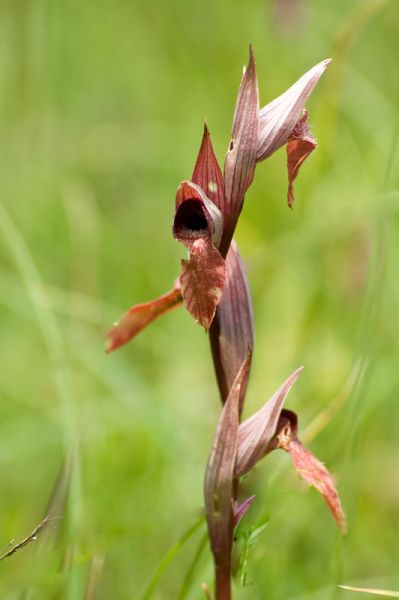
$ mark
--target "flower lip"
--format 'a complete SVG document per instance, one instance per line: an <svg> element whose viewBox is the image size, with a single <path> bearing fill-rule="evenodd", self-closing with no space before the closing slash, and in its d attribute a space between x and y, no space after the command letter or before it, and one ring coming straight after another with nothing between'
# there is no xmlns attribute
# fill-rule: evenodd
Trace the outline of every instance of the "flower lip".
<svg viewBox="0 0 399 600"><path fill-rule="evenodd" d="M182 260L182 269L180 277L181 292L184 304L195 320L209 330L218 304L222 295L225 279L225 262L218 249L223 229L223 220L221 212L217 207L206 195L201 187L189 181L184 181L179 185L176 195L176 208L173 226L173 234L176 240L182 243L189 252L189 260Z"/></svg>
<svg viewBox="0 0 399 600"><path fill-rule="evenodd" d="M223 218L221 212L218 208L207 196L201 187L190 181L183 181L178 187L176 195L176 207L173 225L173 234L176 239L184 244L190 250L193 242L200 238L204 239L211 240L215 247L219 245L223 230Z"/></svg>
<svg viewBox="0 0 399 600"><path fill-rule="evenodd" d="M190 239L209 235L210 231L210 227L209 218L207 214L202 201L197 198L191 198L193 199L188 199L181 203L176 212L174 224L174 232L176 237Z"/></svg>

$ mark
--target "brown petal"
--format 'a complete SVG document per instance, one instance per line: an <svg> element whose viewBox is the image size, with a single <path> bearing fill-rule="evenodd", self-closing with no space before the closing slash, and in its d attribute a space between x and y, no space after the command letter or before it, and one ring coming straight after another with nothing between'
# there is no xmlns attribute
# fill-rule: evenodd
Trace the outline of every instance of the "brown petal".
<svg viewBox="0 0 399 600"><path fill-rule="evenodd" d="M225 281L225 263L218 250L213 247L209 239L202 238L195 241L191 244L190 256L190 260L182 260L182 271L180 277L181 292L183 297L184 304L196 321L208 330L213 320L217 306L221 298Z"/></svg>
<svg viewBox="0 0 399 600"><path fill-rule="evenodd" d="M305 105L310 95L321 76L331 61L330 58L319 63L302 76L299 80L284 93L261 109L260 114L259 145L258 143L257 162L262 161L273 153L284 144L286 144L296 125L302 116Z"/></svg>
<svg viewBox="0 0 399 600"><path fill-rule="evenodd" d="M224 172L226 202L224 211L225 229L221 246L221 255L226 256L242 206L245 193L252 182L255 170L259 131L259 98L254 56L250 46L249 63L242 79L237 99L233 121L232 134L228 151L225 159Z"/></svg>
<svg viewBox="0 0 399 600"><path fill-rule="evenodd" d="M225 199L224 192L224 182L222 173L216 157L214 151L209 131L205 122L203 136L201 145L192 176L192 181L203 189L211 201L218 207L223 215L224 210L224 203Z"/></svg>
<svg viewBox="0 0 399 600"><path fill-rule="evenodd" d="M268 451L270 442L274 436L283 404L290 390L304 368L300 367L290 375L263 407L239 425L237 458L235 468L235 473L237 477L241 476L250 471L256 464Z"/></svg>
<svg viewBox="0 0 399 600"><path fill-rule="evenodd" d="M297 428L297 418L295 414L289 411L283 411L277 434L275 440L275 447L284 449L290 454L292 462L296 470L301 477L320 492L327 504L342 533L347 534L347 529L346 520L342 505L332 477L324 465L307 449L302 445L296 434Z"/></svg>
<svg viewBox="0 0 399 600"><path fill-rule="evenodd" d="M252 303L246 276L237 247L233 240L226 259L226 280L222 297L218 306L210 331L211 346L216 375L222 400L224 402L243 362L248 355L250 363L254 344ZM247 382L245 381L243 386L245 391Z"/></svg>
<svg viewBox="0 0 399 600"><path fill-rule="evenodd" d="M211 548L215 558L216 568L229 568L230 564L234 523L232 502L233 496L234 465L236 458L240 400L242 393L242 386L247 377L249 364L246 359L241 366L222 411L219 421L205 475L204 490L206 512Z"/></svg>
<svg viewBox="0 0 399 600"><path fill-rule="evenodd" d="M303 116L295 127L293 132L289 139L287 146L287 164L289 184L288 191L288 204L291 208L294 202L293 183L302 164L317 146L315 139L313 137L307 122L307 112L305 111Z"/></svg>
<svg viewBox="0 0 399 600"><path fill-rule="evenodd" d="M152 301L134 306L127 311L108 333L107 338L106 350L110 352L120 347L131 339L156 318L179 305L182 301L182 296L178 282L171 291Z"/></svg>

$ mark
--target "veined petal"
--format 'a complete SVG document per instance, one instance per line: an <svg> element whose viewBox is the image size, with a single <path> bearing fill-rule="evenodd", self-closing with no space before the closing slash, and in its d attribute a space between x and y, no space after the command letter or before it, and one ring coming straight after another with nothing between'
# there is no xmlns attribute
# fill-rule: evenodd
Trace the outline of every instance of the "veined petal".
<svg viewBox="0 0 399 600"><path fill-rule="evenodd" d="M307 123L308 114L305 110L303 116L296 125L287 143L287 165L289 185L288 188L288 204L291 208L294 204L293 183L298 173L300 167L317 146L316 142Z"/></svg>
<svg viewBox="0 0 399 600"><path fill-rule="evenodd" d="M250 417L240 424L238 435L238 446L235 473L237 477L249 472L262 457L266 454L269 449L269 445L275 434L283 404L290 390L304 368L300 367L293 372L268 401L264 406Z"/></svg>
<svg viewBox="0 0 399 600"><path fill-rule="evenodd" d="M222 214L224 213L224 205L225 201L223 176L214 151L208 127L205 122L203 136L199 152L192 176L192 182L202 188L213 203L218 207Z"/></svg>
<svg viewBox="0 0 399 600"><path fill-rule="evenodd" d="M134 306L129 309L113 327L108 333L107 338L106 350L110 352L118 348L130 340L157 317L165 313L179 305L183 299L178 281L171 291L152 301Z"/></svg>
<svg viewBox="0 0 399 600"><path fill-rule="evenodd" d="M284 144L286 144L296 125L302 116L306 102L318 81L332 59L326 59L316 65L305 74L283 94L268 104L260 110L260 117L259 138L257 156L257 162L262 161L273 153Z"/></svg>
<svg viewBox="0 0 399 600"><path fill-rule="evenodd" d="M213 247L209 240L201 238L197 240L191 245L190 256L190 260L182 260L182 271L180 277L180 282L184 305L197 322L208 330L213 320L217 306L222 296L225 279L225 262L217 249Z"/></svg>
<svg viewBox="0 0 399 600"><path fill-rule="evenodd" d="M297 415L291 411L283 410L281 415L275 437L271 445L271 449L278 448L282 448L290 454L293 465L300 476L309 484L317 489L323 497L329 508L336 522L342 533L347 534L347 529L346 520L342 505L332 477L324 465L307 449L303 446L297 436Z"/></svg>
<svg viewBox="0 0 399 600"><path fill-rule="evenodd" d="M221 239L222 229L222 217L220 211L199 186L191 182L186 181L179 185L176 197L176 209L173 228L174 237L185 245L190 254L189 260L182 260L182 270L180 278L181 291L185 306L195 319L208 330L214 317L217 305L221 298L225 280L225 262L216 247Z"/></svg>
<svg viewBox="0 0 399 600"><path fill-rule="evenodd" d="M221 245L221 254L226 256L242 206L245 193L252 182L255 170L259 135L259 100L258 87L255 64L252 48L250 46L250 53L249 62L242 79L237 99L233 121L231 140L225 161L224 170L225 190L226 200L224 213L225 223L225 228Z"/></svg>
<svg viewBox="0 0 399 600"><path fill-rule="evenodd" d="M206 514L211 547L217 568L227 568L230 564L234 524L233 507L232 503L233 495L234 466L236 457L239 420L239 408L243 382L246 380L249 366L247 359L242 365L233 384L221 414L208 463L205 476L204 490Z"/></svg>
<svg viewBox="0 0 399 600"><path fill-rule="evenodd" d="M249 355L249 364L251 360L254 343L252 302L245 272L236 244L233 240L226 258L226 280L222 297L216 311L216 314L210 329L210 337L213 360L222 402L226 400L230 389L245 358ZM245 392L247 381L244 381L243 386Z"/></svg>

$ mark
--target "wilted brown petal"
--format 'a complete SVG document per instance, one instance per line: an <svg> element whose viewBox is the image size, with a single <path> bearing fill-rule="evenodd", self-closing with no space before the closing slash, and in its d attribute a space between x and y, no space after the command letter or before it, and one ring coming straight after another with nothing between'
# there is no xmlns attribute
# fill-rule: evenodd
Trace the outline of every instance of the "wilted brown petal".
<svg viewBox="0 0 399 600"><path fill-rule="evenodd" d="M192 176L192 181L203 189L211 201L218 207L222 214L224 213L224 203L225 199L224 190L224 182L221 170L214 152L209 131L206 123L205 123L203 136L201 145Z"/></svg>
<svg viewBox="0 0 399 600"><path fill-rule="evenodd" d="M307 112L305 111L303 116L295 127L289 139L287 146L287 164L289 185L288 188L288 204L291 208L294 202L293 183L302 164L317 146L315 139L313 137L307 122Z"/></svg>
<svg viewBox="0 0 399 600"><path fill-rule="evenodd" d="M297 418L295 414L290 411L283 411L276 436L273 442L273 447L285 449L290 455L294 466L299 475L306 481L320 492L330 509L342 533L347 533L346 519L341 502L332 477L324 465L307 449L303 447L297 436Z"/></svg>
<svg viewBox="0 0 399 600"><path fill-rule="evenodd" d="M222 295L225 279L225 262L216 247L220 240L222 232L222 219L219 209L209 199L198 185L186 181L179 185L176 197L176 211L174 220L173 231L175 238L186 246L190 254L189 260L183 260L180 282L184 304L195 320L208 330L212 322L218 304Z"/></svg>
<svg viewBox="0 0 399 600"><path fill-rule="evenodd" d="M171 291L156 299L149 302L133 306L127 311L108 333L107 337L106 350L110 352L118 348L130 340L151 322L160 315L165 313L179 305L183 300L179 284L177 283Z"/></svg>
<svg viewBox="0 0 399 600"><path fill-rule="evenodd" d="M225 159L224 172L226 202L224 211L225 227L221 248L222 255L226 256L242 206L245 193L252 182L255 170L259 131L259 98L254 56L250 47L249 63L242 79L237 99L233 121L232 134L228 151Z"/></svg>
<svg viewBox="0 0 399 600"><path fill-rule="evenodd" d="M274 436L283 404L290 390L304 368L300 367L290 375L263 407L239 425L237 457L235 468L235 475L238 477L248 473L255 465L268 451L270 442Z"/></svg>
<svg viewBox="0 0 399 600"><path fill-rule="evenodd" d="M257 162L262 161L273 153L288 141L297 123L301 119L306 102L318 81L332 59L326 59L316 65L311 69L283 94L268 104L260 110L260 118L259 141L257 155Z"/></svg>
<svg viewBox="0 0 399 600"><path fill-rule="evenodd" d="M210 329L210 337L213 360L222 402L226 400L230 389L245 358L249 355L250 362L254 345L253 322L252 303L246 276L237 247L233 240L226 259L226 280L222 297L216 311L216 314ZM245 393L247 381L243 383Z"/></svg>
<svg viewBox="0 0 399 600"><path fill-rule="evenodd" d="M242 386L247 377L249 364L246 359L241 366L222 411L219 421L205 475L204 490L206 512L211 548L214 556L217 569L230 569L231 553L234 523L233 514L233 488L234 470L237 448L237 440L239 420L239 406L242 393Z"/></svg>
<svg viewBox="0 0 399 600"><path fill-rule="evenodd" d="M254 501L256 497L255 495L252 495L242 502L234 511L234 528L236 528L242 518L246 513Z"/></svg>

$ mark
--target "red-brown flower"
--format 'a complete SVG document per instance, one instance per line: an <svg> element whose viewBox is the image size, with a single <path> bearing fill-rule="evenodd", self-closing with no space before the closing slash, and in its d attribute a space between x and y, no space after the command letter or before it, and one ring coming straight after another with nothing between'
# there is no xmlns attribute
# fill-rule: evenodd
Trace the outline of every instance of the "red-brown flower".
<svg viewBox="0 0 399 600"><path fill-rule="evenodd" d="M282 95L260 109L257 79L254 58L251 48L249 62L242 79L237 99L230 141L222 173L213 149L209 132L206 124L200 149L191 180L181 183L177 192L173 232L176 239L184 244L189 252L189 259L183 262L182 271L172 290L155 300L134 306L121 317L108 334L107 350L112 351L127 342L159 315L165 313L183 302L196 321L208 330L213 321L217 307L221 301L224 287L230 283L226 272L230 269L223 263L229 256L229 251L237 222L242 208L245 194L253 179L257 163L267 158L282 146L287 144L288 190L288 205L294 205L293 184L300 167L316 146L307 123L307 114L304 108L307 100L330 61L326 60L313 67ZM224 388L224 399L237 372L237 363L233 375L225 375L227 382L218 381ZM236 265L240 260L234 247L230 270L238 270ZM246 353L246 348L240 354L240 364ZM215 354L216 341L212 339L212 347ZM245 344L250 343L250 336L246 335ZM224 365L225 372L230 370Z"/></svg>
<svg viewBox="0 0 399 600"><path fill-rule="evenodd" d="M194 319L208 331L218 385L223 406L206 471L204 486L205 506L210 542L215 564L216 598L227 600L230 596L231 556L234 529L254 500L254 495L238 505L239 478L248 473L268 452L280 448L290 453L294 466L304 479L318 489L325 499L342 531L346 529L344 513L331 477L326 468L298 441L296 414L283 409L284 400L303 368L297 369L280 387L265 405L245 421L240 422L250 370L254 341L251 297L243 265L233 237L246 193L253 180L257 163L265 159L282 146L287 145L288 191L288 205L294 205L293 183L302 164L316 146L308 125L305 104L330 60L317 64L282 95L260 109L254 56L250 48L249 62L241 81L234 114L231 137L222 172L214 152L208 128L205 124L202 142L191 179L182 182L177 189L172 234L188 250L188 258L182 261L181 272L172 290L154 301L132 307L111 330L108 336L108 350L114 350L133 337L159 315L183 303Z"/></svg>

